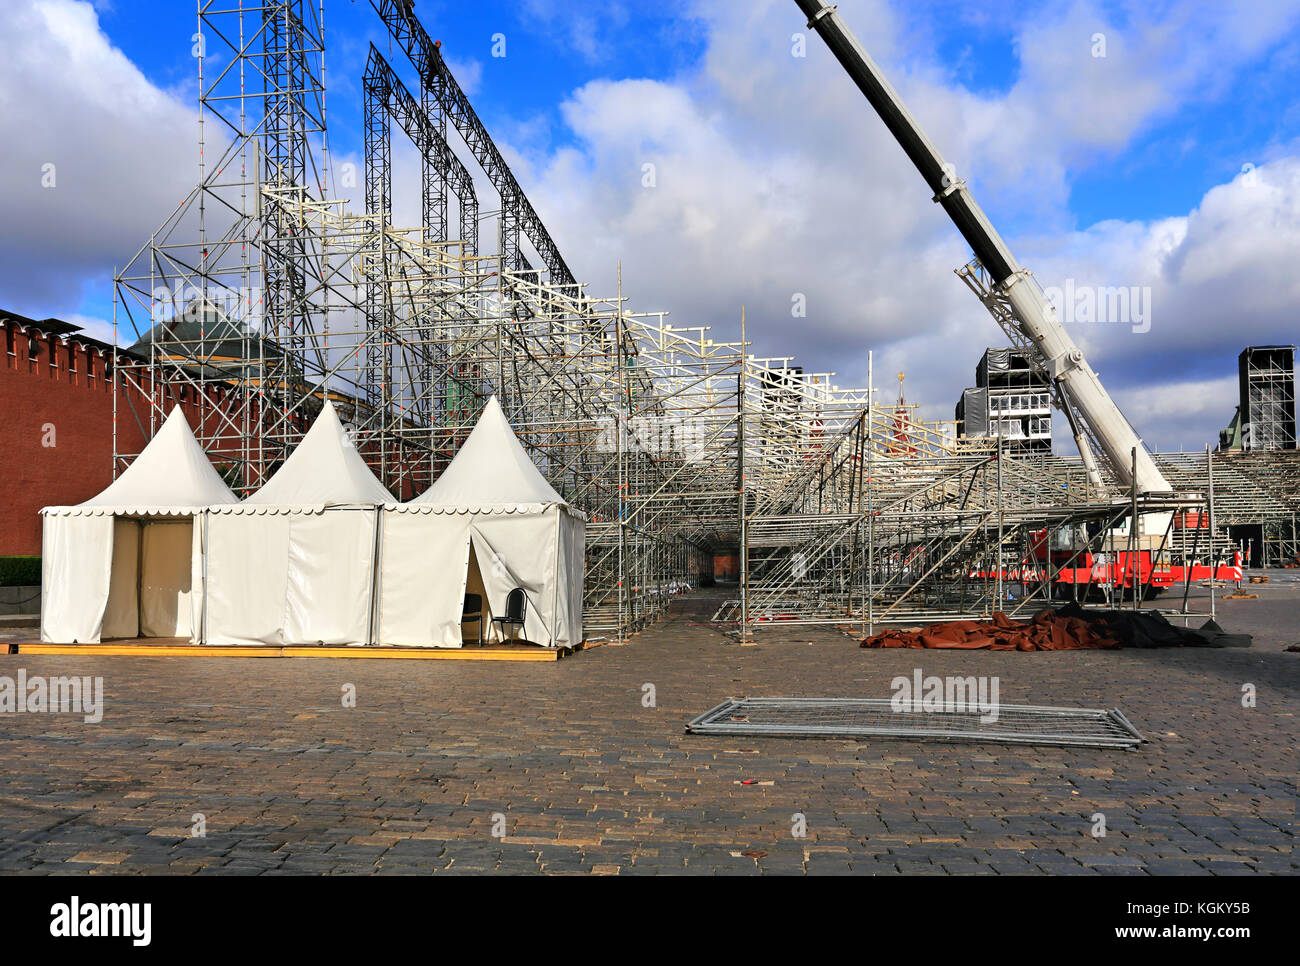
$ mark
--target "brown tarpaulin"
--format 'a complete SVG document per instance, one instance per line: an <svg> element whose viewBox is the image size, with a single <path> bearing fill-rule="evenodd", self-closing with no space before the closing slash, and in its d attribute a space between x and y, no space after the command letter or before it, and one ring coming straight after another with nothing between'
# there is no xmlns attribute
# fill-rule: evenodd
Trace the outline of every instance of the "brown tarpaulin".
<svg viewBox="0 0 1300 966"><path fill-rule="evenodd" d="M1116 648L1120 645L1114 638L1103 636L1087 622L1078 618L1063 616L1048 607L1028 622L1013 621L1001 612L996 612L989 621L951 621L911 631L887 630L863 641L861 647L886 648L921 648L1009 650L1032 651Z"/></svg>

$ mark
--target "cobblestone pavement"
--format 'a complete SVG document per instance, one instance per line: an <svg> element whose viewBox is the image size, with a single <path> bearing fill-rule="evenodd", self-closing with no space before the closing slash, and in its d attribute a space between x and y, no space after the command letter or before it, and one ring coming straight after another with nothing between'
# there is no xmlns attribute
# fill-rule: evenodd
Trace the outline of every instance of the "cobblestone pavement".
<svg viewBox="0 0 1300 966"><path fill-rule="evenodd" d="M106 713L98 725L72 715L0 714L0 871L81 874L140 872L252 874L483 872L753 874L813 873L1012 874L1232 874L1296 872L1292 851L1296 796L1300 655L1282 651L1300 638L1300 583L1273 581L1256 601L1223 602L1220 623L1259 635L1253 649L1043 653L871 651L832 629L766 631L755 647L739 648L702 622L710 602L687 597L674 615L620 647L598 647L554 664L0 656L0 675L103 675ZM1004 702L1119 707L1152 741L1136 752L878 741L741 739L685 736L683 723L728 695L888 696L890 679L918 667L927 674L998 675ZM343 708L340 694L347 683L356 687L357 708ZM1257 687L1258 707L1241 707L1246 682ZM806 817L806 837L791 835L796 812ZM657 707L643 707L644 684L654 684ZM1095 813L1105 815L1106 837L1093 837ZM207 835L190 835L201 814Z"/></svg>

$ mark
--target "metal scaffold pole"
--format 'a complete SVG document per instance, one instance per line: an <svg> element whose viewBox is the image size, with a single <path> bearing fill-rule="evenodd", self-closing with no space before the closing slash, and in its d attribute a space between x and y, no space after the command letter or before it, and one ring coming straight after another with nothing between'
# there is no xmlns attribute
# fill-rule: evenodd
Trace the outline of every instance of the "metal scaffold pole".
<svg viewBox="0 0 1300 966"><path fill-rule="evenodd" d="M874 396L874 353L872 349L868 354L866 459L867 463L866 500L868 533L867 540L867 627L866 636L874 636L875 598L875 516L873 498L874 470L873 459L875 449L872 431L875 417Z"/></svg>
<svg viewBox="0 0 1300 966"><path fill-rule="evenodd" d="M738 415L737 440L739 537L739 575L741 610L739 641L742 645L751 641L749 622L749 557L746 458L746 407L745 392L747 373L746 363L748 354L746 328L746 309L742 305L740 324L740 348L741 356L738 377L737 399Z"/></svg>
<svg viewBox="0 0 1300 966"><path fill-rule="evenodd" d="M1208 508L1210 544L1211 574L1209 582L1210 596L1210 613L1212 621L1217 619L1216 595L1218 571L1218 553L1215 542L1215 487L1213 455L1210 446L1206 445L1206 463Z"/></svg>
<svg viewBox="0 0 1300 966"><path fill-rule="evenodd" d="M625 455L627 424L627 413L626 362L624 358L622 282L622 269L620 261L617 268L618 283L616 331L616 367L618 382L617 404L614 412L617 455L618 556L617 562L618 610L618 641L622 645L628 624L628 595L626 566L627 550L627 467Z"/></svg>

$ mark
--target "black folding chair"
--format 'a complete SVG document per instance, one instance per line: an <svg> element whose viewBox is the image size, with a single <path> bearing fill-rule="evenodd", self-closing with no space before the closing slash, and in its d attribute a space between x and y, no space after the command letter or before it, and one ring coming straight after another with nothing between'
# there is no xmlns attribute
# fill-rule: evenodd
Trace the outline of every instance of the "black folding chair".
<svg viewBox="0 0 1300 966"><path fill-rule="evenodd" d="M461 624L473 620L478 620L478 631L476 643L481 646L483 642L483 602L482 595L466 593L464 597Z"/></svg>
<svg viewBox="0 0 1300 966"><path fill-rule="evenodd" d="M502 635L504 638L507 626L516 626L522 630L525 622L525 614L527 601L525 591L521 588L514 588L507 596L505 611L505 616L491 618L494 624L499 624Z"/></svg>

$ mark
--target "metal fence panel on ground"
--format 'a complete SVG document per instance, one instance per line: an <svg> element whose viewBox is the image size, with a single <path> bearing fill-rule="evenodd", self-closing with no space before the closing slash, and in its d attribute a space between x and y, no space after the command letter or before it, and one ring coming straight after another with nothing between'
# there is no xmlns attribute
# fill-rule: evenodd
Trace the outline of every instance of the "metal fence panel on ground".
<svg viewBox="0 0 1300 966"><path fill-rule="evenodd" d="M891 699L779 698L730 698L688 723L688 734L787 737L887 737L1125 749L1135 749L1145 740L1119 710L998 705L995 710L972 703L947 703L942 710L895 710Z"/></svg>

